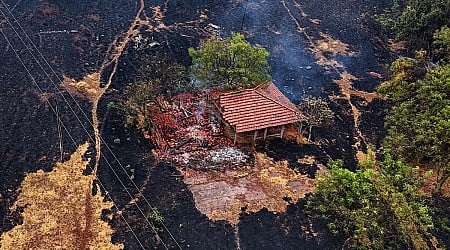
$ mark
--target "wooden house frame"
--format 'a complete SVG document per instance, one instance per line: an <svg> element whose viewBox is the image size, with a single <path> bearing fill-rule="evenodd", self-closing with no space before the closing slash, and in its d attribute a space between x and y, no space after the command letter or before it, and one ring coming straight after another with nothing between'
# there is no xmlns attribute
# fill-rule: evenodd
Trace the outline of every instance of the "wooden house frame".
<svg viewBox="0 0 450 250"><path fill-rule="evenodd" d="M283 137L285 130L288 125L303 121L306 119L305 117L291 101L271 82L269 84L257 86L257 87L240 91L228 92L210 95L209 99L220 114L222 121L225 125L224 130L227 135L233 138L235 144L240 141L238 137L254 142L260 139L265 139L271 137Z"/></svg>

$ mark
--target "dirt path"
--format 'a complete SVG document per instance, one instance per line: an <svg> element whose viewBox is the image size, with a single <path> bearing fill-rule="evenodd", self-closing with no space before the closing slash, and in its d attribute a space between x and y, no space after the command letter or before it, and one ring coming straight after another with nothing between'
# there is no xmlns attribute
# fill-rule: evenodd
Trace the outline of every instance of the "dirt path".
<svg viewBox="0 0 450 250"><path fill-rule="evenodd" d="M101 145L102 141L100 133L100 129L98 115L98 104L103 95L107 91L111 84L113 78L116 73L119 61L125 48L129 41L139 33L139 29L141 26L141 20L140 16L145 7L145 3L144 0L140 0L140 6L133 21L130 26L128 30L123 35L120 39L116 37L113 42L109 49L104 61L99 69L97 87L98 85L98 90L96 94L92 100L92 120L94 132L95 141L96 155L94 167L93 172L94 176L96 175L100 160L101 156ZM112 65L112 69L103 88L100 87L100 78L104 75L105 69Z"/></svg>

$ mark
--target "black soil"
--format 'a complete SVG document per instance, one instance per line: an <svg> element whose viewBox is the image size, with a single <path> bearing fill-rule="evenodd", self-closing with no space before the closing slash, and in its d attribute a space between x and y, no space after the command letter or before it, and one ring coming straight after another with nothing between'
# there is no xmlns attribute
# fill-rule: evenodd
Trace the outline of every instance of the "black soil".
<svg viewBox="0 0 450 250"><path fill-rule="evenodd" d="M241 249L337 249L342 245L342 241L336 239L326 231L326 226L311 219L310 215L306 207L306 200L302 200L297 203L289 205L285 213L277 214L264 209L258 212L249 214L242 214L240 218L239 229L240 243Z"/></svg>
<svg viewBox="0 0 450 250"><path fill-rule="evenodd" d="M164 224L168 230L161 224L155 224L161 230L160 234L161 240L170 248L176 248L177 242L182 248L205 249L231 249L235 248L233 228L228 224L221 222L211 222L206 216L199 213L195 206L193 198L187 187L183 182L181 175L174 167L164 163L155 162L150 151L153 147L140 133L133 130L123 130L122 120L115 112L111 111L104 129L104 140L114 152L114 156L105 150L103 160L98 173L99 178L121 211L124 218L116 215L110 223L118 231L114 236L114 241L125 242L126 249L135 249L141 247L125 222L129 224L145 248L163 248L162 243L158 244L150 225L144 218L155 207L165 218ZM137 187L142 189L140 194L126 174L133 175L134 168L134 183ZM137 205L129 205L128 203L133 197L138 197ZM176 242L170 237L169 232L175 237ZM119 139L121 143L114 143L114 139ZM115 172L119 177L115 177Z"/></svg>

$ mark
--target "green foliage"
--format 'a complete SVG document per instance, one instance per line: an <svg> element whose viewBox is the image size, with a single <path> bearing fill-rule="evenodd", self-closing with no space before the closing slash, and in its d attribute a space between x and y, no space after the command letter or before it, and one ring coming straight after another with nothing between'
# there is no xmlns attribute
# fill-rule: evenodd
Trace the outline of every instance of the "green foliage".
<svg viewBox="0 0 450 250"><path fill-rule="evenodd" d="M108 110L117 109L118 107L116 103L112 101L110 101L109 103L108 101L107 108Z"/></svg>
<svg viewBox="0 0 450 250"><path fill-rule="evenodd" d="M190 47L188 51L193 60L192 71L197 79L204 82L208 86L222 86L243 88L267 82L271 79L269 72L270 70L267 60L269 53L263 48L258 45L253 46L246 40L242 34L234 33L231 39L226 39L212 38L203 42L198 51Z"/></svg>
<svg viewBox="0 0 450 250"><path fill-rule="evenodd" d="M328 227L334 234L344 236L351 248L366 249L384 249L388 248L401 249L413 248L420 249L426 249L428 231L433 227L428 207L421 200L419 187L421 182L418 173L418 168L413 168L400 161L396 161L387 156L384 161L377 163L373 157L361 165L359 169L353 172L343 167L343 161L337 161L330 164L330 173L319 178L316 191L308 203L308 207L313 210L314 214L328 223Z"/></svg>
<svg viewBox="0 0 450 250"><path fill-rule="evenodd" d="M450 65L439 65L428 72L423 79L405 79L404 75L404 71L395 71L391 81L387 82L382 88L382 93L387 93L393 103L393 107L386 119L387 121L388 134L385 140L385 147L394 156L409 162L413 162L425 165L432 163L436 167L436 171L438 176L438 184L436 188L436 192L440 192L440 187L450 175L450 71Z"/></svg>
<svg viewBox="0 0 450 250"><path fill-rule="evenodd" d="M394 61L389 68L390 74L390 80L383 83L378 89L378 93L383 95L387 95L391 101L398 102L410 99L414 97L414 93L417 87L416 81L424 77L426 73L426 51L420 51L416 53L416 58L406 58L402 57Z"/></svg>
<svg viewBox="0 0 450 250"><path fill-rule="evenodd" d="M152 220L153 221L157 223L161 223L165 220L162 214L155 208L154 208L148 213L147 214L147 218Z"/></svg>
<svg viewBox="0 0 450 250"><path fill-rule="evenodd" d="M146 131L150 125L150 114L148 110L147 103L155 102L158 96L170 96L193 88L189 79L187 69L183 66L173 62L163 55L156 54L154 55L143 55L140 61L141 65L138 69L134 79L124 88L123 95L115 107L124 115L124 122L126 126L133 126Z"/></svg>
<svg viewBox="0 0 450 250"><path fill-rule="evenodd" d="M397 0L393 2L391 10L384 14L379 19L384 26L392 30L399 38L407 41L418 48L426 48L431 44L432 34L442 26L450 24L450 1L446 0L407 0L401 1Z"/></svg>
<svg viewBox="0 0 450 250"><path fill-rule="evenodd" d="M435 47L434 52L437 56L438 58L442 58L443 61L448 63L449 61L450 63L450 28L447 26L443 26L440 30L436 31L433 36L434 40L433 44Z"/></svg>
<svg viewBox="0 0 450 250"><path fill-rule="evenodd" d="M148 81L141 81L130 84L125 87L121 102L120 103L120 109L125 118L125 126L136 126L137 128L146 130L150 124L148 119L149 113L147 106L148 103L153 102L160 93L161 92L160 87L161 85L159 81L155 80Z"/></svg>
<svg viewBox="0 0 450 250"><path fill-rule="evenodd" d="M160 224L162 224L164 221L165 220L162 214L156 208L152 208L151 211L146 214L147 219L151 221L152 221L151 226L152 231L157 232L162 232L161 228L159 228Z"/></svg>
<svg viewBox="0 0 450 250"><path fill-rule="evenodd" d="M184 66L170 60L164 55L158 54L153 55L143 55L141 59L141 65L138 70L134 82L153 80L160 82L159 88L159 94L170 97L171 96L178 93L183 92L194 89L189 78L188 69Z"/></svg>
<svg viewBox="0 0 450 250"><path fill-rule="evenodd" d="M437 199L433 199L433 208L432 206L433 212L433 223L435 227L434 231L438 234L443 235L447 235L443 237L441 235L441 240L443 240L444 241L440 243L444 245L446 245L445 241L447 241L447 250L448 248L448 244L450 237L450 216L449 218L450 211L450 207L449 200L444 197L441 197ZM445 247L441 248L445 250Z"/></svg>

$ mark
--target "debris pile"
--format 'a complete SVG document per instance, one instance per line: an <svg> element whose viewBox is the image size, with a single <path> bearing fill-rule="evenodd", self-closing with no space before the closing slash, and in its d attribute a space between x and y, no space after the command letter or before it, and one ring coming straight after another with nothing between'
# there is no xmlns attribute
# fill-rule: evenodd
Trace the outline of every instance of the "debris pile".
<svg viewBox="0 0 450 250"><path fill-rule="evenodd" d="M232 140L224 135L220 121L220 115L207 100L206 96L200 94L182 93L168 100L161 97L154 103L149 105L150 114L153 126L151 138L158 146L158 149L153 152L157 158L175 163L178 166L199 169L222 169L225 167L239 167L244 165L249 162L250 157L234 146Z"/></svg>
<svg viewBox="0 0 450 250"><path fill-rule="evenodd" d="M239 165L243 163L246 163L249 157L248 155L247 155L237 148L229 147L225 147L214 151L211 151L207 157L206 156L205 160L213 163L227 162L231 165Z"/></svg>
<svg viewBox="0 0 450 250"><path fill-rule="evenodd" d="M230 167L242 167L248 165L250 162L251 157L247 154L243 152L239 149L235 147L225 146L225 147L213 150L202 150L196 151L189 153L184 153L179 157L175 156L173 159L180 165L184 166L188 166L193 169L202 170L223 170Z"/></svg>

